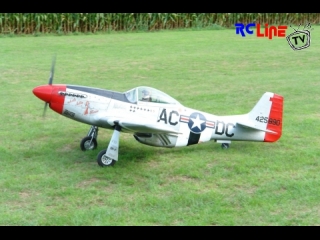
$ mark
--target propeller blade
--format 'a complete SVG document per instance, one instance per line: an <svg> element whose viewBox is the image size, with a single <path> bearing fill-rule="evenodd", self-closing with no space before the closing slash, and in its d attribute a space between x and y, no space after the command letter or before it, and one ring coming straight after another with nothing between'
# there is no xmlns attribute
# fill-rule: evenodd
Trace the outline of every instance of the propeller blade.
<svg viewBox="0 0 320 240"><path fill-rule="evenodd" d="M52 61L51 69L50 73L49 82L48 80L48 85L52 85L54 73L55 63L56 59L56 55L54 55ZM47 109L47 107L49 103L47 101L44 106L43 112L43 116L41 117L45 117Z"/></svg>
<svg viewBox="0 0 320 240"><path fill-rule="evenodd" d="M55 62L56 60L56 55L53 56L53 57L51 69L49 80L48 84L51 85L52 85L54 73Z"/></svg>
<svg viewBox="0 0 320 240"><path fill-rule="evenodd" d="M46 112L48 104L49 103L45 103L44 109L43 112L43 116L41 117L45 117Z"/></svg>

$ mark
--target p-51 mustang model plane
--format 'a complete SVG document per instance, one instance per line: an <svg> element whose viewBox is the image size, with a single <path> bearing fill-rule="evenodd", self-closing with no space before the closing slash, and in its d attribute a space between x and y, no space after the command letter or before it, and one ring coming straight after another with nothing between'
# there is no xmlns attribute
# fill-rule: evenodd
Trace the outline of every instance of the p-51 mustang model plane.
<svg viewBox="0 0 320 240"><path fill-rule="evenodd" d="M240 141L275 142L282 136L283 96L269 92L264 93L260 99L249 113L239 115L219 116L186 107L173 98L163 92L151 87L140 86L124 92L120 92L83 86L63 84L52 84L54 72L54 61L53 61L49 83L34 88L33 92L37 97L45 102L44 114L48 104L52 110L70 119L91 125L86 137L81 140L80 147L83 151L90 150L97 148L98 127L113 130L113 134L107 148L98 153L97 160L99 166L113 166L118 159L119 140L120 132L132 133L135 139L140 143L152 146L169 148L187 146L213 140L222 144L222 148L228 148L231 141Z"/></svg>

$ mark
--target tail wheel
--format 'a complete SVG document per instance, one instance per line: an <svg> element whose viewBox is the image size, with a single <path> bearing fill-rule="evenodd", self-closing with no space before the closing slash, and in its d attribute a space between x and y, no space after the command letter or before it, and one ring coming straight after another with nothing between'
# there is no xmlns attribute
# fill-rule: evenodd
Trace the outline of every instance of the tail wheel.
<svg viewBox="0 0 320 240"><path fill-rule="evenodd" d="M106 156L106 149L102 150L98 155L97 160L99 166L104 167L113 166L116 162L116 161Z"/></svg>
<svg viewBox="0 0 320 240"><path fill-rule="evenodd" d="M223 149L228 149L229 148L229 144L227 143L222 143L221 146Z"/></svg>
<svg viewBox="0 0 320 240"><path fill-rule="evenodd" d="M84 138L83 138L80 144L80 147L82 151L93 150L97 148L97 141L96 139L91 137L92 136L88 136Z"/></svg>

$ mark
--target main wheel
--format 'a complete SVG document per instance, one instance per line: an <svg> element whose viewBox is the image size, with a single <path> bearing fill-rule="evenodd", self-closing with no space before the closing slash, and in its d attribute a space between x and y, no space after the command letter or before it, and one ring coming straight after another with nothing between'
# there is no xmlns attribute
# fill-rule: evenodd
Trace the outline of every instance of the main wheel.
<svg viewBox="0 0 320 240"><path fill-rule="evenodd" d="M82 151L93 150L97 148L97 141L96 139L91 137L92 136L88 136L84 138L83 138L80 144L80 147Z"/></svg>
<svg viewBox="0 0 320 240"><path fill-rule="evenodd" d="M227 143L222 143L221 147L224 149L228 149L229 148L229 144Z"/></svg>
<svg viewBox="0 0 320 240"><path fill-rule="evenodd" d="M110 158L105 155L106 153L106 149L105 149L101 151L98 155L97 159L98 165L102 167L109 166L113 166L116 162L116 161Z"/></svg>

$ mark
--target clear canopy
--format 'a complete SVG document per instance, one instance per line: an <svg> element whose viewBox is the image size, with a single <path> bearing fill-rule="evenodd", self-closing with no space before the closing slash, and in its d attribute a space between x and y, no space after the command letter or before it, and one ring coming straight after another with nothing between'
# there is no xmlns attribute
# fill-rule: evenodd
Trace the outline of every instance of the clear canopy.
<svg viewBox="0 0 320 240"><path fill-rule="evenodd" d="M168 104L176 104L180 105L180 103L172 97L161 91L150 87L140 86L125 92L125 95L128 100L133 103L137 103L138 101L142 101L155 103Z"/></svg>

